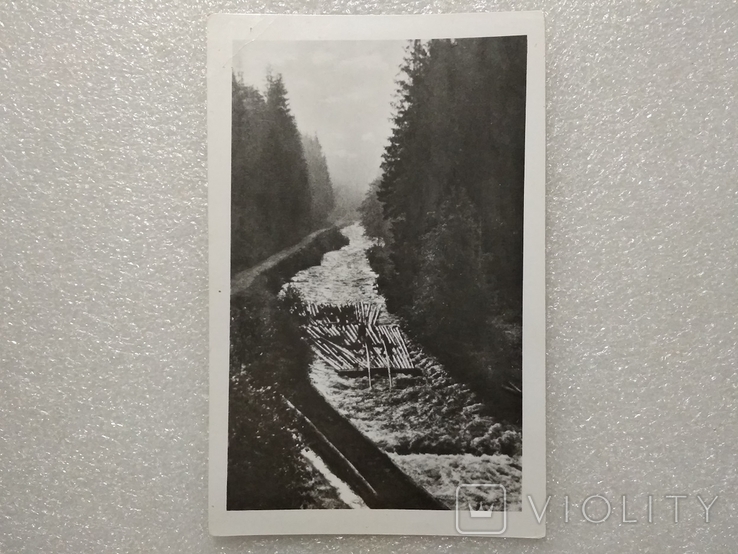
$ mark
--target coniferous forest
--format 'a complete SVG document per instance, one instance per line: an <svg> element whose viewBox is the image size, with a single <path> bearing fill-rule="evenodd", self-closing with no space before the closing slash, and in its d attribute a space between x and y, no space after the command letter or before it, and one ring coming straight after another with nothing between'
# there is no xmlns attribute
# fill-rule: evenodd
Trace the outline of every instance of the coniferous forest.
<svg viewBox="0 0 738 554"><path fill-rule="evenodd" d="M389 309L402 315L414 334L454 373L484 395L499 417L519 422L522 417L522 307L524 151L525 143L526 37L510 37L499 39L475 39L416 41L409 47L398 84L393 132L383 158L381 178L372 184L362 208L364 228L381 241L368 252L372 266L379 275L378 286L387 299Z"/></svg>
<svg viewBox="0 0 738 554"><path fill-rule="evenodd" d="M333 212L335 205L333 186L329 172L326 159L317 136L302 135L302 142L308 173L309 186L311 193L311 220L313 229L323 227Z"/></svg>
<svg viewBox="0 0 738 554"><path fill-rule="evenodd" d="M296 243L313 230L323 227L333 209L333 190L324 155L317 137L301 136L290 109L285 85L281 76L268 74L265 94L245 83L234 75L232 79L231 226L231 273L235 274Z"/></svg>

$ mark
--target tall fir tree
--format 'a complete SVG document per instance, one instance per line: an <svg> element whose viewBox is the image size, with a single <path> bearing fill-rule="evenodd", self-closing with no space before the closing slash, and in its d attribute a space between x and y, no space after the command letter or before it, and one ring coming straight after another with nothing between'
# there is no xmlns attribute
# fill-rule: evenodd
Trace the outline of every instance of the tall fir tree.
<svg viewBox="0 0 738 554"><path fill-rule="evenodd" d="M307 165L303 153L301 138L289 106L286 89L281 75L267 76L266 107L267 122L269 126L262 155L262 167L271 186L268 210L272 229L280 249L298 241L310 231L311 215L311 204Z"/></svg>

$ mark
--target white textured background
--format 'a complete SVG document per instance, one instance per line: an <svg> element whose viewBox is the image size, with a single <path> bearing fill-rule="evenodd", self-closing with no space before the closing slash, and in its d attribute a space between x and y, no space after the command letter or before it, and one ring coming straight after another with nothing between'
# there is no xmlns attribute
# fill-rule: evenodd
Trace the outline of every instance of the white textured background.
<svg viewBox="0 0 738 554"><path fill-rule="evenodd" d="M594 2L590 0L510 2L369 0L216 2L103 2L4 1L0 17L0 553L139 552L472 552L734 552L738 535L738 353L738 8L734 2ZM500 10L543 9L547 17L548 153L548 459L551 506L547 538L543 541L358 537L212 539L206 529L207 416L206 15L213 12L394 13ZM598 492L615 503L613 518L599 526L584 522L575 505ZM621 494L629 495L638 524L619 524ZM663 494L686 493L678 525ZM707 525L695 494L719 496ZM655 494L655 523L645 524L645 494ZM563 521L563 495L574 503L570 524Z"/></svg>

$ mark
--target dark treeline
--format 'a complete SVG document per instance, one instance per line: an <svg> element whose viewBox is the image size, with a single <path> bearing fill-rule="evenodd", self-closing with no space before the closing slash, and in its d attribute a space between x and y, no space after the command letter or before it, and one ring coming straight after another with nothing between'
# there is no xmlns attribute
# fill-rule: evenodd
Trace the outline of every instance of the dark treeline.
<svg viewBox="0 0 738 554"><path fill-rule="evenodd" d="M402 315L415 335L457 375L476 387L499 417L518 422L522 416L521 394L521 359L524 147L525 139L526 37L416 41L409 46L399 81L393 132L383 158L382 177L372 185L361 210L367 233L382 239L370 252L370 262L379 275L379 287L387 298L389 309Z"/></svg>
<svg viewBox="0 0 738 554"><path fill-rule="evenodd" d="M301 137L289 106L286 89L281 76L268 75L265 93L245 84L234 75L232 80L231 227L231 272L234 274L257 263L274 253L297 242L313 230L323 227L333 208L333 191L325 159L317 137Z"/></svg>
<svg viewBox="0 0 738 554"><path fill-rule="evenodd" d="M302 142L305 159L307 163L309 185L312 197L311 208L311 215L313 228L322 228L335 208L334 191L325 156L317 136L302 135Z"/></svg>

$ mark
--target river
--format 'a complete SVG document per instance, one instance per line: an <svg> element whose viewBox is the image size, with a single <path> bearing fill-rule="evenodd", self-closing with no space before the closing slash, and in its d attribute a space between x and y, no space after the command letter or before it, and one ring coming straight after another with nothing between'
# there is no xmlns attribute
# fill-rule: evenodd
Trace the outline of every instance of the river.
<svg viewBox="0 0 738 554"><path fill-rule="evenodd" d="M509 511L520 509L521 457L497 453L496 446L505 434L515 432L486 416L483 406L469 388L455 381L436 360L409 336L405 335L414 365L422 370L422 376L398 375L391 389L387 379L376 380L370 389L367 377L348 377L340 375L316 356L309 370L311 383L329 403L367 437L388 454L400 469L450 508L454 508L456 487L462 483L499 483L506 486ZM349 244L340 249L326 253L320 264L299 272L284 286L291 286L308 302L333 305L360 302L373 303L381 308L378 324L400 324L399 318L387 312L385 300L377 288L377 274L371 269L366 252L375 242L365 235L362 225L356 223L343 229L342 233L349 239ZM486 503L500 504L500 497L479 498ZM490 495L497 495L497 489L491 489Z"/></svg>
<svg viewBox="0 0 738 554"><path fill-rule="evenodd" d="M289 283L301 294L304 301L323 304L341 304L357 302L366 302L381 306L380 324L396 323L396 318L387 312L385 299L377 289L377 274L371 269L366 252L374 243L372 239L366 236L361 225L356 223L342 229L342 233L349 239L349 244L340 249L326 253L323 257L321 264L298 272Z"/></svg>

